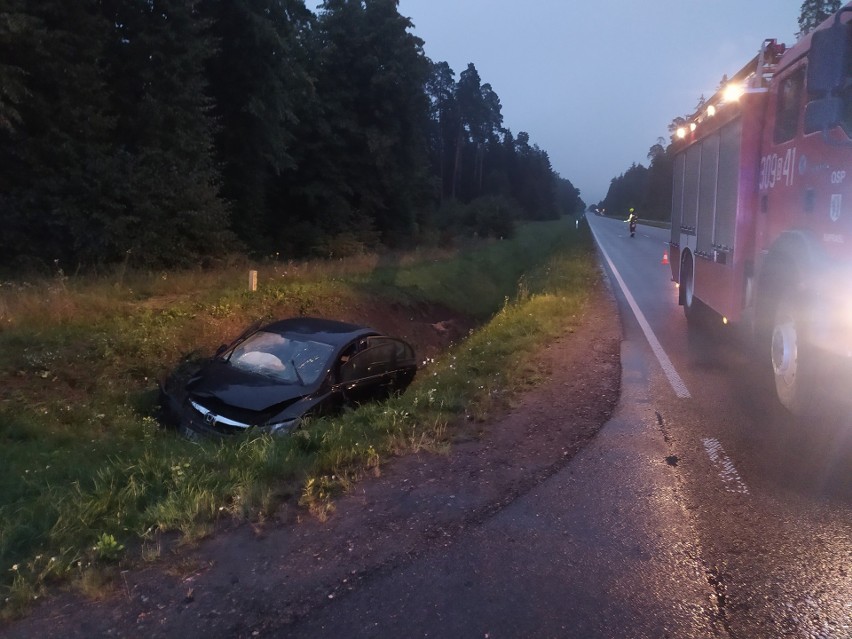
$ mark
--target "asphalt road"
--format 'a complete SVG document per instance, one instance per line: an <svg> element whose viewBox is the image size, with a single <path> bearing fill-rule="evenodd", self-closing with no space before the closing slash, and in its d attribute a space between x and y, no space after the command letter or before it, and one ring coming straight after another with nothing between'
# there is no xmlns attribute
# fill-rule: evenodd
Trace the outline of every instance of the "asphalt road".
<svg viewBox="0 0 852 639"><path fill-rule="evenodd" d="M844 415L822 421L794 419L776 403L763 353L731 328L718 323L688 333L668 267L660 264L669 231L641 226L636 238L628 239L624 223L596 217L590 220L618 296L628 342L650 342L627 298L629 293L678 378L673 381L654 351L650 392L662 426L675 454L684 503L694 517L700 564L713 585L724 630L732 637L852 637L852 419Z"/></svg>
<svg viewBox="0 0 852 639"><path fill-rule="evenodd" d="M628 238L625 223L597 217L590 219L623 321L622 394L618 409L593 442L563 470L471 532L414 560L288 629L288 636L321 637L615 637L852 638L852 424L842 419L829 423L798 423L776 405L764 367L730 327L708 327L704 332L688 333L668 266L662 264L667 231L640 226L636 238Z"/></svg>

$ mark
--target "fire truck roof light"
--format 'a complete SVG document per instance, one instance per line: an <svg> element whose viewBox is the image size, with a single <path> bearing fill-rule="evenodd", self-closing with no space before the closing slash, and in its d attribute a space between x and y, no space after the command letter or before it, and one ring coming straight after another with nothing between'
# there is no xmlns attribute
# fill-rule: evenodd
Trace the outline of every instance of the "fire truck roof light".
<svg viewBox="0 0 852 639"><path fill-rule="evenodd" d="M713 105L708 106L708 107L706 112L708 117L711 117L715 116L716 112L716 107Z"/></svg>
<svg viewBox="0 0 852 639"><path fill-rule="evenodd" d="M676 132L678 138L682 139L686 137L686 128L684 127L679 127Z"/></svg>
<svg viewBox="0 0 852 639"><path fill-rule="evenodd" d="M738 101L745 92L744 87L738 83L730 83L725 88L723 92L723 99L727 102L733 102Z"/></svg>

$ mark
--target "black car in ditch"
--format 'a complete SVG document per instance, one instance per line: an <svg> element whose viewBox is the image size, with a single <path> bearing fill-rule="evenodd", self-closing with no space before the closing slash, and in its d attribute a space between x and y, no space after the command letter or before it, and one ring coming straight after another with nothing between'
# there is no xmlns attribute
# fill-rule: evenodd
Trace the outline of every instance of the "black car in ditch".
<svg viewBox="0 0 852 639"><path fill-rule="evenodd" d="M223 345L211 359L183 363L160 384L160 401L165 421L178 427L185 436L194 439L200 436L219 438L249 431L285 434L297 428L305 416L327 414L346 406L388 397L391 393L404 390L416 375L416 362L413 348L402 340L384 335L370 328L333 320L300 317L249 328L228 346Z"/></svg>

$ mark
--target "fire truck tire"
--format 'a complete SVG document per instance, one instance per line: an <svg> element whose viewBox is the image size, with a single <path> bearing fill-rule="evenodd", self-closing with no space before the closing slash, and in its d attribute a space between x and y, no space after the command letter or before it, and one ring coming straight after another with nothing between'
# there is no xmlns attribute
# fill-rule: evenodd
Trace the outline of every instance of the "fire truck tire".
<svg viewBox="0 0 852 639"><path fill-rule="evenodd" d="M801 416L813 415L817 412L817 392L818 387L816 354L807 342L807 327L803 319L805 314L802 309L802 305L789 298L785 298L778 305L774 319L770 346L776 393L781 404L794 415Z"/></svg>
<svg viewBox="0 0 852 639"><path fill-rule="evenodd" d="M686 318L690 324L694 324L698 319L697 299L694 296L694 265L691 253L685 253L681 266L680 281L681 300Z"/></svg>

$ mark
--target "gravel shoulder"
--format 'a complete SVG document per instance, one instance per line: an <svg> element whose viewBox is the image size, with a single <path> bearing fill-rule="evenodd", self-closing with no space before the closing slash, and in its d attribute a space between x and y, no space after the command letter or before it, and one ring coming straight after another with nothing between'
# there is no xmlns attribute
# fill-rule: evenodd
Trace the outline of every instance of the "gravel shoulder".
<svg viewBox="0 0 852 639"><path fill-rule="evenodd" d="M611 415L619 398L621 330L614 300L601 283L591 298L580 324L537 354L546 373L543 383L515 400L514 408L466 431L444 454L421 453L386 461L378 476L365 478L336 503L335 512L323 523L294 506L285 506L274 520L229 526L192 548L163 553L163 559L147 567L122 573L114 593L103 601L90 601L75 593L62 593L36 607L27 618L0 629L0 635L12 637L247 637L277 636L271 631L294 624L380 575L384 575L435 547L450 544L453 539L484 522L563 468L594 436Z"/></svg>

